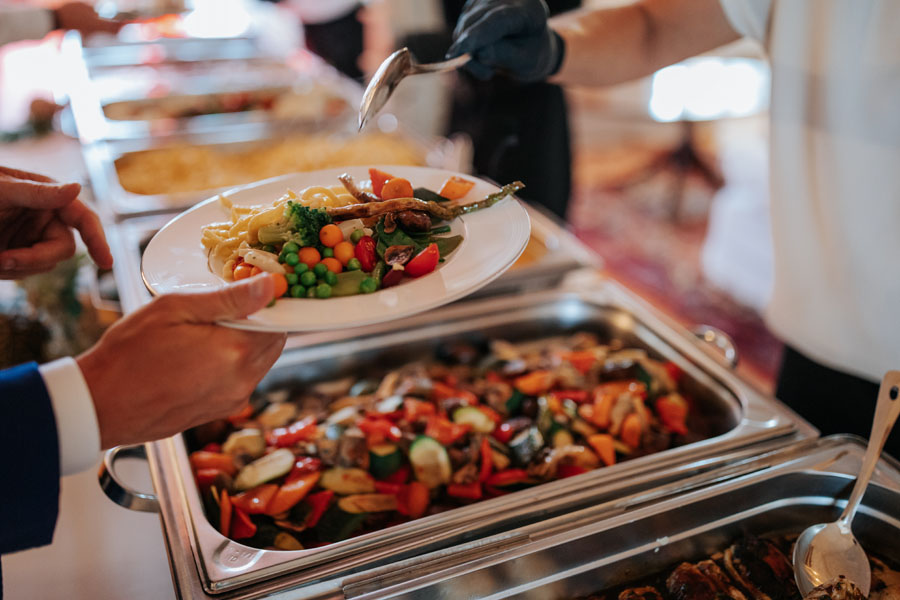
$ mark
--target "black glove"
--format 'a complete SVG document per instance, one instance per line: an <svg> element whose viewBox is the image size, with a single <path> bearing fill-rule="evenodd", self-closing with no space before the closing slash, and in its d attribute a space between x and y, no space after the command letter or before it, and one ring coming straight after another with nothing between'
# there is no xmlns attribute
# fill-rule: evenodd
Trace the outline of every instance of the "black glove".
<svg viewBox="0 0 900 600"><path fill-rule="evenodd" d="M555 73L561 65L564 51L563 39L547 25L549 11L544 0L467 0L454 32L454 41L446 55L449 59L467 52L474 58L464 67L477 78L487 80L495 73L500 72L522 82L540 81Z"/></svg>

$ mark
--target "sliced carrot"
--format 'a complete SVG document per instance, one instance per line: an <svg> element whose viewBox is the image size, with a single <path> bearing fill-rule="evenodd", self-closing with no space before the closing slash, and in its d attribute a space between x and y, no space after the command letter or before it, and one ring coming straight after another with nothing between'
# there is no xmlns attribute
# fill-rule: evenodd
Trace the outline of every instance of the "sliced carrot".
<svg viewBox="0 0 900 600"><path fill-rule="evenodd" d="M537 370L514 379L514 387L524 394L534 396L539 396L547 392L554 385L555 377L552 372L544 370Z"/></svg>
<svg viewBox="0 0 900 600"><path fill-rule="evenodd" d="M604 428L609 428L612 408L617 396L600 391L594 395L594 418L592 422L596 426Z"/></svg>
<svg viewBox="0 0 900 600"><path fill-rule="evenodd" d="M613 437L608 434L596 434L588 437L587 440L589 444L598 455L605 465L610 466L616 463L614 443Z"/></svg>
<svg viewBox="0 0 900 600"><path fill-rule="evenodd" d="M374 168L370 168L369 171L373 191L377 196L381 197L383 185L389 180L394 178L389 174Z"/></svg>
<svg viewBox="0 0 900 600"><path fill-rule="evenodd" d="M413 188L411 183L407 180L403 178L394 178L387 181L384 185L381 191L381 199L386 200L401 198L409 198L413 196Z"/></svg>
<svg viewBox="0 0 900 600"><path fill-rule="evenodd" d="M457 200L462 198L475 186L474 182L457 176L452 176L446 180L439 192L439 195L451 200Z"/></svg>
<svg viewBox="0 0 900 600"><path fill-rule="evenodd" d="M306 497L310 491L314 488L320 477L320 472L314 472L302 476L296 479L282 485L275 494L265 511L269 515L275 515L287 511Z"/></svg>
<svg viewBox="0 0 900 600"><path fill-rule="evenodd" d="M274 285L274 297L279 298L286 294L288 289L288 283L285 274L281 273L271 273L270 275L272 278Z"/></svg>
<svg viewBox="0 0 900 600"><path fill-rule="evenodd" d="M640 446L642 433L639 416L635 413L630 413L625 419L622 425L620 436L623 442L632 448L637 448Z"/></svg>
<svg viewBox="0 0 900 600"><path fill-rule="evenodd" d="M423 484L417 481L414 481L409 484L407 492L407 505L410 517L414 519L424 516L428 506L430 498L430 494L428 488Z"/></svg>
<svg viewBox="0 0 900 600"><path fill-rule="evenodd" d="M219 496L220 520L220 532L227 537L229 536L232 512L232 505L227 491L223 490L222 491Z"/></svg>

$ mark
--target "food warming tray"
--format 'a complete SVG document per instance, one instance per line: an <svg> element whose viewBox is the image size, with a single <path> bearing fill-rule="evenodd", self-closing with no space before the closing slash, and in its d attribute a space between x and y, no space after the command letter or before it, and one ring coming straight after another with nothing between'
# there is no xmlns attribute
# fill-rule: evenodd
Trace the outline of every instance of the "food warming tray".
<svg viewBox="0 0 900 600"><path fill-rule="evenodd" d="M834 521L845 505L855 478L860 469L865 449L862 439L851 436L834 436L791 446L751 460L706 473L693 482L697 489L687 492L663 488L614 501L508 532L505 539L511 536L524 542L503 548L499 536L481 541L486 546L494 545L496 552L476 554L462 546L344 580L341 597L359 599L394 598L407 600L457 598L566 600L613 588L677 566L682 561L698 561L724 549L741 535L797 534L811 524ZM886 456L880 461L853 525L854 533L868 552L896 562L900 557L900 463Z"/></svg>
<svg viewBox="0 0 900 600"><path fill-rule="evenodd" d="M627 344L647 348L652 357L674 361L685 373L685 390L702 409L709 439L428 517L316 549L288 552L252 549L221 536L206 519L190 469L185 440L178 436L146 446L157 499L142 499L105 480L111 495L124 505L160 511L176 584L183 597L198 598L219 594L229 598L252 598L282 590L292 590L288 597L312 597L324 590L338 591L345 576L462 541L470 551L479 548L479 536L515 527L638 489L670 481L707 468L754 444L782 444L816 435L816 431L783 406L746 385L711 356L694 337L669 323L614 283L603 282L581 290L541 292L463 303L394 323L338 333L303 336L304 346L285 352L262 385L263 389L288 381L330 378L373 364L387 368L433 350L438 343L480 336L495 336L514 341L558 335L578 329L618 337Z"/></svg>
<svg viewBox="0 0 900 600"><path fill-rule="evenodd" d="M118 217L126 217L185 209L199 201L236 186L212 187L206 190L153 194L141 194L128 191L121 185L115 161L129 155L146 150L163 149L178 145L199 146L213 146L216 152L228 153L245 151L269 143L274 143L283 137L302 136L309 133L302 129L273 131L267 123L247 123L243 125L203 134L178 133L150 138L112 141L93 144L83 146L83 154L93 190L98 202ZM447 138L423 139L404 132L392 133L405 141L418 156L419 164L456 171L465 171L465 166L460 163L460 153L457 143ZM345 132L337 135L356 135Z"/></svg>

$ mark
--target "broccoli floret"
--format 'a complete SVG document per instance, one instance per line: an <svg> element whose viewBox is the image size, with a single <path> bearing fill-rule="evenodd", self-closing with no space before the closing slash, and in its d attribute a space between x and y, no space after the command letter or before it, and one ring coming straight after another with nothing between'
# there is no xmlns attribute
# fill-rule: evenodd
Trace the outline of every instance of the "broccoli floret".
<svg viewBox="0 0 900 600"><path fill-rule="evenodd" d="M312 209L297 203L288 201L284 213L285 220L261 227L258 232L259 243L273 245L286 243L292 241L301 246L317 246L319 242L319 232L321 228L333 221L324 209Z"/></svg>
<svg viewBox="0 0 900 600"><path fill-rule="evenodd" d="M312 209L303 205L289 201L285 209L285 217L289 220L291 227L296 233L299 239L296 242L302 246L315 246L319 244L319 231L326 225L332 223L332 219L327 213L325 209Z"/></svg>

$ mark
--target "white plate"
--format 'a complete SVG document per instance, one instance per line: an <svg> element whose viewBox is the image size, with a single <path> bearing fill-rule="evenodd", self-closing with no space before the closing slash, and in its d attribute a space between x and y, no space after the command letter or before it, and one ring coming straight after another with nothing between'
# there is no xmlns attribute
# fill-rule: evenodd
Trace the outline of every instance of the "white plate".
<svg viewBox="0 0 900 600"><path fill-rule="evenodd" d="M525 208L514 198L507 198L492 206L460 217L452 221L450 235L461 234L464 239L458 248L432 273L371 294L322 299L280 298L274 306L263 309L245 319L225 322L230 326L253 330L287 332L341 329L394 320L443 305L468 295L495 279L514 263L526 246L530 235L530 221ZM142 259L142 277L152 294L224 287L227 282L209 269L206 250L200 242L202 226L228 219L214 196L179 215L159 231L148 244ZM225 193L235 205L269 204L290 189L298 191L311 185L330 185L338 183L337 176L346 171L359 180L368 179L368 166L332 169L281 176L240 187ZM414 186L437 190L450 175L458 175L475 182L475 186L460 203L473 202L499 190L495 185L466 175L433 168L385 165L378 165L379 169L411 181Z"/></svg>

